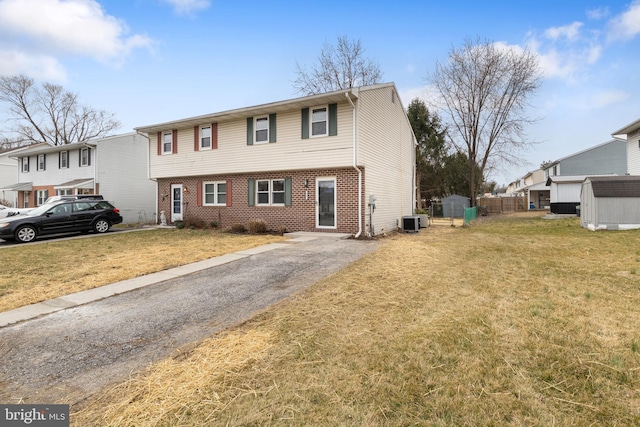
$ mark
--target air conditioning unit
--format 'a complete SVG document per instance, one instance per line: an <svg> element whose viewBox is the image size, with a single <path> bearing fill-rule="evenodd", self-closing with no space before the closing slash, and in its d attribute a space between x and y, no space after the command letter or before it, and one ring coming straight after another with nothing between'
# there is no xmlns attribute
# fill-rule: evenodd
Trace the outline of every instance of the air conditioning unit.
<svg viewBox="0 0 640 427"><path fill-rule="evenodd" d="M402 218L402 228L403 232L408 233L415 233L419 232L420 225L419 221L419 217L415 216L405 216L403 217Z"/></svg>

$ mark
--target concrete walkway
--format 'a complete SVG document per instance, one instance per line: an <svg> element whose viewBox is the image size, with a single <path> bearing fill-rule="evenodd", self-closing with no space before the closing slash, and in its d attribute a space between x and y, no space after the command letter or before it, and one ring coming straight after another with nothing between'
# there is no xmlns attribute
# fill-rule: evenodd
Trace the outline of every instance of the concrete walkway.
<svg viewBox="0 0 640 427"><path fill-rule="evenodd" d="M319 238L327 237L337 239L345 239L352 236L348 234L330 233L297 232L284 234L290 239L282 243L275 243L224 255L138 277L91 289L71 294L65 296L0 313L0 328L13 324L62 310L82 305L151 285L213 267L222 265L254 255L284 247L292 243L307 242Z"/></svg>

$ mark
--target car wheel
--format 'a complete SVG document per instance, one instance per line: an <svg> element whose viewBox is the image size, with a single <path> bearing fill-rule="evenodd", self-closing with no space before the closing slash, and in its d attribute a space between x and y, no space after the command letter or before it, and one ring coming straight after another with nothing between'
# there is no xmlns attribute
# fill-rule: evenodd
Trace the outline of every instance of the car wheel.
<svg viewBox="0 0 640 427"><path fill-rule="evenodd" d="M37 231L34 227L30 225L20 227L15 234L15 238L18 242L23 243L31 242L35 239L37 235Z"/></svg>
<svg viewBox="0 0 640 427"><path fill-rule="evenodd" d="M94 225L94 231L97 233L103 233L109 230L110 226L110 224L107 220L103 219L98 219Z"/></svg>

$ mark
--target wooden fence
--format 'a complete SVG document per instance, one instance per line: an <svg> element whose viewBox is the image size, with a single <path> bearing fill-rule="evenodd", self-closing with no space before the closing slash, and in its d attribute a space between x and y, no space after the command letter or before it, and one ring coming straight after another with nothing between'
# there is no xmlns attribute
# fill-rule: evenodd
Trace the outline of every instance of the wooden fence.
<svg viewBox="0 0 640 427"><path fill-rule="evenodd" d="M494 198L480 198L478 201L478 205L482 210L482 207L486 207L486 211L491 214L520 211L527 211L528 207L526 203L526 199L523 197L496 197Z"/></svg>

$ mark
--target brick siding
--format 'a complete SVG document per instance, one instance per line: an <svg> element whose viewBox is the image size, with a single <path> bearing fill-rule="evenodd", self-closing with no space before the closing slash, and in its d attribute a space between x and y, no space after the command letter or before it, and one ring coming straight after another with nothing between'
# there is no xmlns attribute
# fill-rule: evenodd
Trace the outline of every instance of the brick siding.
<svg viewBox="0 0 640 427"><path fill-rule="evenodd" d="M234 224L246 224L252 220L260 219L266 221L269 230L277 230L281 227L286 227L287 231L323 231L355 234L358 230L357 200L358 184L358 174L353 168L337 169L274 172L231 175L214 175L167 179L158 179L159 204L158 211L164 211L168 222L171 222L171 184L183 184L183 220L198 219L206 223L215 222L221 227L228 227ZM248 180L284 179L286 177L292 177L292 206L248 206ZM336 209L337 229L316 229L316 181L317 177L336 177L337 204ZM231 180L232 206L198 206L198 197L197 190L202 182ZM362 204L363 228L364 222L365 202L363 197ZM364 170L362 188L364 193Z"/></svg>

